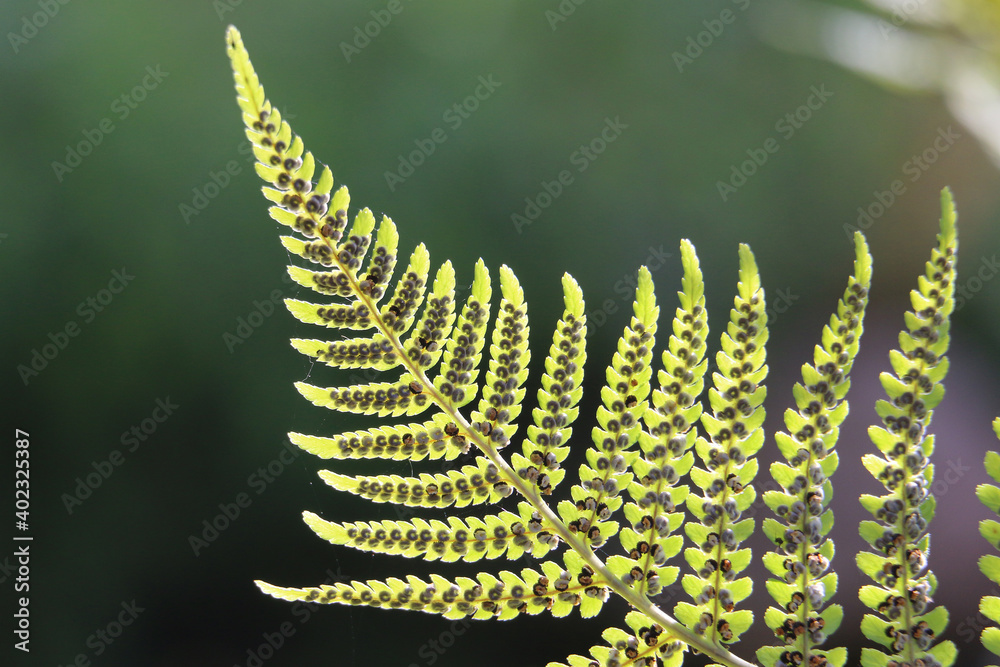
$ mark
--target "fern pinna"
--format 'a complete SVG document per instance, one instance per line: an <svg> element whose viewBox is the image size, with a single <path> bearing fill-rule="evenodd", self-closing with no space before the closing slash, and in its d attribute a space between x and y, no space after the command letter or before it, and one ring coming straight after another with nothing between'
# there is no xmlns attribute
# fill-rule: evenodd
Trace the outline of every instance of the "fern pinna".
<svg viewBox="0 0 1000 667"><path fill-rule="evenodd" d="M765 614L765 621L785 646L763 647L756 652L761 664L779 667L802 665L841 667L848 659L845 648L817 649L840 624L843 612L839 605L824 607L837 590L837 575L828 571L834 554L833 541L826 538L833 525L833 512L827 508L833 489L830 478L840 462L835 450L840 426L849 411L845 397L850 385L848 377L859 348L871 279L871 258L863 235L859 231L854 237L856 252L854 272L829 324L822 329L822 344L815 347L814 363L802 366L803 383L794 385L793 393L798 410L787 409L784 421L788 431L775 433L775 443L787 463L775 462L771 467L772 476L782 489L765 493L765 503L781 520L765 519L764 532L776 544L776 551L763 555L764 564L776 578L767 581L767 589L779 607L771 607Z"/></svg>
<svg viewBox="0 0 1000 667"><path fill-rule="evenodd" d="M957 650L951 640L934 644L934 638L943 631L949 618L945 607L930 608L937 581L928 567L929 541L928 524L934 515L935 501L930 492L935 467L928 460L934 450L934 436L927 433L933 412L944 396L943 379L947 372L950 318L954 303L957 251L956 214L949 190L942 192L940 232L924 274L918 277L918 288L911 291L912 310L905 314L906 329L899 334L900 349L891 351L890 360L895 375L884 371L879 377L889 399L877 401L876 410L884 425L869 427L869 436L882 455L867 454L861 459L865 467L889 492L881 497L863 493L861 503L878 521L861 521L860 534L878 553L860 552L855 559L860 570L876 583L860 588L860 600L880 615L865 614L860 627L865 636L888 650L863 648L860 662L865 667L946 667L954 662Z"/></svg>
<svg viewBox="0 0 1000 667"><path fill-rule="evenodd" d="M290 277L333 303L287 299L286 306L302 322L355 333L339 340L293 339L297 351L335 368L385 372L388 380L344 387L296 383L299 392L316 405L347 413L403 418L377 427L325 437L290 433L292 443L325 459L460 460L462 467L438 474L353 476L330 470L319 474L329 486L378 502L435 510L496 505L515 494L517 504L463 517L333 523L306 511L305 522L321 537L339 546L443 562L533 558L538 567L480 572L475 578L435 575L291 588L256 582L263 591L281 599L425 611L449 618L500 619L539 614L595 616L613 592L631 606L622 627L609 627L589 657L569 655L569 666L681 665L689 648L729 667L751 666L728 650L752 624L753 613L737 607L752 593L752 580L742 575L753 555L741 544L756 531L756 519L742 516L756 502L757 454L764 444L767 319L764 293L752 251L740 245L738 286L704 410L701 402L709 363L704 282L693 244L681 242L682 286L666 349L656 358L658 307L649 270L639 268L632 316L607 367L596 419L576 483L551 506L548 501L566 477L564 468L582 391L588 329L582 292L570 275L563 276L564 309L553 334L531 419L509 459L501 454L517 435L529 365L527 304L515 274L506 265L499 270L499 305L492 313L494 282L482 259L474 266L470 294L463 304L456 303L456 272L447 260L433 271L428 250L419 244L394 282L399 238L393 221L362 208L349 225L347 188L334 189L332 171L316 161L264 94L237 29L229 27L227 43L243 117L273 218L296 232L281 239L287 250L321 268L289 267ZM848 376L859 346L871 275L871 259L863 237L857 233L854 274L793 394L798 410L788 410L776 443L784 459L769 470L782 489L764 494L763 501L777 516L762 523L776 550L763 558L773 576L766 588L777 604L764 618L782 645L759 649L757 659L768 667L842 667L848 659L844 648L821 648L842 619L839 605L826 606L836 589L829 508L839 426L847 415ZM857 564L882 585L862 589L862 598L890 619L865 618L865 633L898 652L895 657L866 650L863 665L950 665L946 649L927 647L943 623L942 613L922 613L935 584L931 575L920 577L927 548L923 519L934 507L925 497L933 469L925 463L933 444L922 431L939 398L954 268L954 226L952 217L907 319L910 330L891 359L900 379L882 377L893 401L878 407L889 429L871 431L888 459L865 458L865 463L890 488L890 496L864 501L886 525L862 523L862 534L888 558L862 553ZM654 599L677 579L690 599L676 604L670 616Z"/></svg>

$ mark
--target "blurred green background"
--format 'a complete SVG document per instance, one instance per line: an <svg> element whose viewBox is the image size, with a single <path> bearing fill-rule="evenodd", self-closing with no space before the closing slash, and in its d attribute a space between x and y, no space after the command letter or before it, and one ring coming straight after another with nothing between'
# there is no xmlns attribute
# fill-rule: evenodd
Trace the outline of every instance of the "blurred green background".
<svg viewBox="0 0 1000 667"><path fill-rule="evenodd" d="M287 345L288 337L321 335L264 302L301 293L282 278L287 260L249 164L223 38L226 24L238 25L269 97L359 204L390 215L400 227L402 253L423 240L436 263L450 257L467 287L476 257L517 271L533 315L531 346L540 360L561 307L560 276L567 270L582 283L592 322L608 321L589 338L590 371L577 442L584 449L603 373L627 315L627 282L640 263L654 264L665 326L680 279L678 241L690 237L701 257L713 330L721 332L735 287L738 242L752 244L770 300L785 307L772 313L768 431L778 428L800 365L807 361L852 266L851 226L858 226L859 206L876 217L866 230L876 262L871 307L842 439L834 535L846 622L831 643L858 647L857 494L879 490L857 460L873 448L865 434L907 299L935 238L941 187L952 186L960 213L960 282L973 295L955 317L948 396L935 416L939 468L953 470L954 483L940 485L932 563L965 665L980 665L976 603L987 587L974 562L987 549L975 526L987 513L974 498L984 450L998 446L988 424L1000 409L1000 282L991 282L1000 248L1000 176L983 143L953 116L942 94L885 87L828 61L765 44L759 25L781 25L781 6L753 2L417 2L346 2L235 0L161 2L8 0L0 7L2 104L0 258L8 480L13 480L15 427L31 438L31 654L3 646L3 665L301 665L539 665L587 650L624 609L615 602L593 621L534 618L465 628L429 615L336 607L305 611L259 594L253 579L293 586L421 572L470 575L479 568L392 561L326 545L299 520L304 508L339 520L393 518L392 508L372 507L329 489L315 475L325 464L309 455L281 460L287 430L324 435L374 422L344 418L306 404L291 386L297 379L332 385L348 377L310 364ZM401 183L386 177L439 127L446 138ZM528 225L514 223L526 210L565 169L573 179ZM5 616L14 612L13 541L0 549ZM98 468L110 472L80 503L68 499ZM600 154L580 158L609 122L618 127ZM769 638L762 624L736 651L748 657ZM257 650L285 624L294 631L275 652ZM718 182L733 182L733 169L755 172L723 199ZM218 518L242 493L250 502L231 521ZM193 542L213 520L227 528L201 546ZM761 583L747 605L761 614L770 601ZM742 166L772 140L765 164ZM108 643L124 604L129 625ZM897 179L905 189L877 215ZM989 59L985 45L968 46Z"/></svg>

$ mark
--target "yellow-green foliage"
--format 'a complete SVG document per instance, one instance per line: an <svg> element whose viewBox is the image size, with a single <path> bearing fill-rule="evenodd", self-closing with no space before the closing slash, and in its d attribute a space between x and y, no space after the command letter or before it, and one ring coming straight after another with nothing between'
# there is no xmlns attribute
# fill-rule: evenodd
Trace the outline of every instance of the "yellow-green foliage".
<svg viewBox="0 0 1000 667"><path fill-rule="evenodd" d="M848 379L858 352L873 270L864 236L856 233L854 273L792 395L796 408L785 411L785 430L769 441L763 429L768 331L764 289L750 247L740 245L737 291L704 402L709 342L704 282L693 244L680 242L684 274L666 346L657 355L659 309L650 272L640 267L631 317L607 366L596 415L578 425L588 332L582 291L570 275L563 276L564 307L541 365L541 383L525 428L517 438L530 364L528 305L515 274L504 265L495 279L481 259L473 267L470 293L462 304L456 301L456 283L469 280L448 261L435 266L425 245L416 246L397 275L399 235L393 221L361 208L351 220L347 188L335 188L330 168L318 163L264 94L237 29L229 27L227 43L243 118L273 219L291 229L283 246L313 267L289 266L290 278L321 296L320 302L288 298L287 309L302 322L345 332L334 339L292 339L294 349L331 367L384 373L383 380L345 387L296 383L298 391L315 405L346 413L377 415L387 420L374 428L328 435L289 434L292 443L324 459L455 460L460 464L444 473L350 475L331 470L319 471L328 486L374 501L427 509L436 514L410 520L355 522L304 513L305 523L325 541L364 551L446 562L533 558L538 565L512 572L491 566L472 577L414 576L296 588L257 582L263 591L282 599L424 611L449 618L508 619L523 614L596 616L612 594L632 605L621 626L607 629L590 656L569 655L572 667L681 664L690 648L732 667L751 665L729 651L755 620L751 610L739 607L752 593L753 581L742 574L754 557L742 544L758 528L756 518L742 516L756 501L757 453L774 445L784 459L769 469L780 490L765 492L762 503L775 514L759 524L776 548L762 559L773 576L764 585L776 604L762 615L779 642L756 653L768 667L841 667L849 661L845 648L824 646L843 619L840 605L828 604L836 592L831 502L840 426L847 415ZM943 608L929 609L936 580L927 568L927 523L933 515L930 415L942 397L957 245L951 196L945 191L939 244L912 296L913 307L891 362L896 375L881 375L889 399L876 405L884 426L869 431L882 456L865 455L864 464L889 492L861 499L878 521L863 521L860 532L878 553L858 553L857 565L878 584L861 588L860 598L885 618L868 614L860 624L866 635L890 653L866 649L859 660L867 667L949 666L956 653L950 641L932 645L948 618ZM560 488L571 441L585 453L573 485ZM655 596L678 580L688 598L666 611ZM996 511L1000 506L1000 490L984 486L979 495ZM1000 524L989 522L983 529L995 546ZM983 571L996 576L998 559L988 556ZM986 464L1000 481L1000 458ZM983 608L994 613L999 603L989 598ZM448 514L451 508L471 508L460 517ZM992 649L996 629L986 631Z"/></svg>

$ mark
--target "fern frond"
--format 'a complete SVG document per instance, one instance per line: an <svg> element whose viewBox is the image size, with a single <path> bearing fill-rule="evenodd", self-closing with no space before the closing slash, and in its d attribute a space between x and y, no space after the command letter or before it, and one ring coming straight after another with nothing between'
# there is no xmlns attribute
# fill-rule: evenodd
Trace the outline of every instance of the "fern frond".
<svg viewBox="0 0 1000 667"><path fill-rule="evenodd" d="M867 613L860 626L866 637L886 648L891 660L911 664L920 659L929 667L949 667L957 651L950 640L931 647L948 622L948 613L943 607L930 608L937 581L927 567L929 548L928 524L934 515L935 501L930 492L935 467L927 461L934 449L934 436L926 434L933 412L945 394L942 382L948 368L949 323L954 306L955 265L957 246L954 206L948 189L941 196L942 214L937 247L933 249L924 275L918 277L918 289L910 292L913 310L905 314L906 329L899 334L900 348L889 355L896 376L884 371L879 378L890 400L879 400L875 407L885 427L869 427L869 435L883 456L868 454L863 459L864 466L890 492L882 496L863 494L860 501L878 522L861 522L860 534L878 553L862 552L857 555L857 566L877 584L861 587L860 600L885 618ZM887 664L882 650L866 648L861 654L864 667Z"/></svg>
<svg viewBox="0 0 1000 667"><path fill-rule="evenodd" d="M762 384L767 372L764 347L768 336L764 294L753 255L748 246L741 244L738 291L726 333L721 338L722 349L716 355L719 372L713 374L713 388L708 391L713 414L703 413L700 419L711 439L698 437L694 446L705 468L692 467L691 480L703 493L688 495L687 507L700 524L690 521L685 524L686 535L696 546L685 549L685 558L695 572L682 578L683 589L694 599L694 605L682 601L675 608L676 616L696 633L717 644L735 642L751 625L752 613L748 610L736 610L734 606L749 596L752 590L752 582L748 577L736 578L750 563L751 551L738 546L752 533L755 523L752 518L740 521L741 513L750 507L757 496L751 484L759 468L755 455L763 444L764 399L766 391Z"/></svg>
<svg viewBox="0 0 1000 667"><path fill-rule="evenodd" d="M1000 488L991 484L979 484L976 489L976 494L980 501L995 514L1000 514ZM981 572L995 584L1000 584L1000 557L994 554L986 554L980 558L978 564ZM982 596L979 607L980 613L995 623L1000 623L1000 596ZM982 520L979 525L981 534L994 549L1000 549L1000 523L994 520ZM993 626L984 628L981 634L981 644L996 655L1000 655L1000 628ZM994 481L1000 482L1000 455L995 451L988 451L985 457L984 466L987 472ZM1000 439L1000 418L995 418L992 425L995 435Z"/></svg>
<svg viewBox="0 0 1000 667"><path fill-rule="evenodd" d="M511 466L500 454L516 434L529 362L527 305L515 274L506 266L500 268L500 304L490 340L489 363L479 374L490 319L491 281L483 261L477 262L471 295L457 312L455 271L447 260L433 274L429 253L421 243L412 253L405 271L392 284L400 237L393 221L362 208L348 225L349 194L344 186L335 190L331 169L318 163L265 96L237 30L230 27L226 38L240 105L272 218L292 230L281 239L285 249L319 268L289 267L292 280L333 301L325 304L290 298L285 304L302 322L351 333L340 340L294 339L293 346L308 356L340 370L365 369L335 387L296 382L298 391L314 404L345 413L394 417L426 415L407 423L385 424L326 437L290 433L293 443L328 459L452 460L469 453L461 468L442 473L352 475L339 471L322 471L321 476L331 486L375 501L436 509L498 501L516 491L523 499L516 510L463 518L334 523L307 512L305 521L321 538L360 550L449 562L548 555L560 542L569 546L559 561L545 559L535 571L486 573L450 581L436 574L427 581L412 577L307 588L286 588L258 582L263 591L283 599L424 610L451 618L505 618L548 610L560 617L577 608L584 618L599 613L612 590L637 610L626 619L633 633L610 634L614 651L630 651L633 641L643 641L634 664L677 663L686 644L732 667L749 667L714 639L696 635L649 600L659 582L677 576L664 562L681 548L680 536L670 536L682 514L646 526L634 481L638 475L644 495L655 476L667 480L655 502L663 508L685 502L685 488L668 488L693 464L691 423L701 415L696 403L705 369L703 287L693 248L684 245L685 275L681 308L657 393L651 385L657 309L649 270L640 268L633 317L608 368L593 441L572 496L554 511L543 499L565 476L561 469L582 391L586 325L583 297L574 279L563 276L565 310L556 326L532 421ZM594 550L619 532L618 513L626 488L634 501L624 513L634 528L621 541L639 556L605 563ZM749 317L763 317L762 295L749 250L741 250L741 283ZM641 560L643 585L624 577ZM763 352L750 355L760 362L747 374L759 383ZM747 447L738 428L741 419L730 419L736 441ZM743 344L763 344L766 335L755 332ZM744 550L732 556L735 571L743 569ZM748 465L734 468L738 477L753 478ZM755 386L747 401L764 395ZM738 635L741 622L729 617ZM682 365L686 371L669 378Z"/></svg>
<svg viewBox="0 0 1000 667"><path fill-rule="evenodd" d="M829 324L822 329L821 345L815 347L813 363L802 366L803 383L794 385L793 394L798 410L785 410L786 432L775 433L776 444L788 463L774 462L770 473L783 490L765 492L764 502L783 522L770 518L764 520L764 531L777 547L775 551L764 555L764 564L776 578L767 582L768 591L779 607L771 607L765 615L765 622L785 645L758 649L757 658L768 667L790 667L795 664L842 667L848 657L844 648L816 650L841 623L843 611L839 604L823 608L836 592L837 574L827 571L834 556L834 543L826 537L833 526L833 512L827 508L834 490L830 479L840 460L834 450L839 436L839 427L849 412L845 398L850 385L849 375L859 349L871 280L871 257L863 235L859 232L854 236L856 255L852 276Z"/></svg>

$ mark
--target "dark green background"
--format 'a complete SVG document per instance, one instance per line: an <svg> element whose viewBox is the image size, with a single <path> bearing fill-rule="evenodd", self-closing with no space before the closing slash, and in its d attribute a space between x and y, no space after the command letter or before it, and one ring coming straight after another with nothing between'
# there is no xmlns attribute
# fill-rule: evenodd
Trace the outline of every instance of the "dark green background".
<svg viewBox="0 0 1000 667"><path fill-rule="evenodd" d="M530 304L532 349L540 360L561 305L559 278L565 270L578 278L593 312L609 299L618 309L590 340L590 373L576 446L586 448L602 374L628 315L619 284L660 246L673 257L655 273L666 327L681 274L677 242L689 237L700 251L714 333L721 331L735 287L739 241L753 245L767 292L798 297L772 324L769 432L791 401L791 387L844 285L854 255L844 228L897 178L907 190L868 231L875 263L871 310L842 437L834 536L847 621L831 643L857 642L857 494L879 490L857 460L873 448L865 434L907 298L935 238L940 188L951 185L960 211L962 285L1000 249L1000 178L974 137L952 118L939 97L896 94L827 63L772 50L755 39L749 15L730 2L585 2L553 30L546 15L558 2L410 2L349 63L341 48L388 3L243 0L241 4L80 0L67 3L15 53L8 36L0 46L0 193L0 304L4 335L5 479L13 480L14 428L31 433L31 655L3 646L3 665L68 665L81 653L98 665L247 665L247 654L288 620L296 631L265 665L430 665L429 644L451 624L429 615L329 607L302 624L287 604L259 594L252 579L297 586L317 584L331 571L351 580L436 570L453 577L479 568L391 561L325 545L298 519L303 508L340 520L394 516L328 489L315 475L324 463L302 455L262 489L249 478L279 455L286 431L327 434L373 422L349 420L306 404L291 386L298 379L333 384L344 376L311 366L286 343L289 336L322 336L279 310L231 352L222 338L273 292L301 294L281 280L287 257L240 144L244 140L223 38L227 23L238 25L270 98L361 205L392 216L400 228L402 253L424 240L435 263L451 258L466 286L479 256L495 271L504 262L517 271ZM999 286L989 281L955 317L947 399L935 416L940 471L952 468L958 482L941 487L932 562L965 664L986 664L969 641L978 597L989 589L973 563L986 549L974 523L988 514L973 495L985 449L998 446L988 424L998 412ZM435 665L541 664L587 650L624 609L614 602L597 621L534 619L471 626ZM575 180L534 223L517 233L510 217L566 168ZM781 148L725 203L715 184L772 136ZM404 183L390 191L384 174L439 126L448 137ZM962 136L920 179L910 182L902 166L950 125ZM253 502L197 557L188 540L242 492ZM736 19L681 73L672 56L728 7ZM570 155L616 117L629 127L581 174L570 163ZM117 448L125 462L71 514L62 499ZM17 370L72 321L81 331L26 387ZM98 657L88 639L132 600L145 611ZM443 121L445 111L474 92L480 75L502 84L457 130ZM834 93L790 139L778 134L774 123L806 102L813 85ZM115 129L59 181L52 164L108 118ZM241 170L198 215L185 222L180 208L235 159ZM136 278L88 323L78 308L123 268ZM167 398L180 407L131 453L120 440ZM169 73L124 119L111 104L143 81L148 66ZM18 33L40 6L37 1L7 0L0 9L2 33ZM5 617L14 612L13 576L1 573ZM768 639L765 630L747 637L736 652L746 656ZM760 583L747 604L760 614L770 601ZM341 465L353 473L375 467Z"/></svg>

